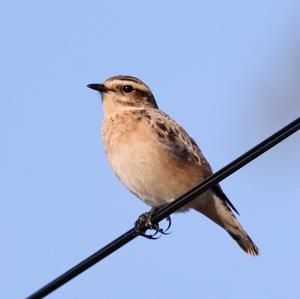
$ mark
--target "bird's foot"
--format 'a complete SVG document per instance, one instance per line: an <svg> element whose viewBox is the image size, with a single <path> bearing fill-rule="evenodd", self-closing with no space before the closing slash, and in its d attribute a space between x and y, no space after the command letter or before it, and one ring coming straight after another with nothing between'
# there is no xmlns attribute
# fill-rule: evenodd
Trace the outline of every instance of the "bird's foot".
<svg viewBox="0 0 300 299"><path fill-rule="evenodd" d="M155 236L159 233L165 235L171 234L169 233L171 232L167 232L171 226L171 217L169 216L165 219L168 221L168 225L166 229L161 229L158 223L154 224L152 220L153 215L162 207L154 207L148 212L141 214L135 224L136 233L146 238L154 240L160 238L160 236ZM148 234L145 232L149 229L154 230L154 234Z"/></svg>

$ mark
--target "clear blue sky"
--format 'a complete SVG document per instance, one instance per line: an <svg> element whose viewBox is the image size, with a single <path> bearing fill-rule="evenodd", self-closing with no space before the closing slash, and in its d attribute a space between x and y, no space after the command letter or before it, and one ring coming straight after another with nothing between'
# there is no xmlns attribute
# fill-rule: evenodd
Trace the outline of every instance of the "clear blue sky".
<svg viewBox="0 0 300 299"><path fill-rule="evenodd" d="M215 171L300 115L300 1L251 1L7 1L2 3L0 12L1 52L0 128L1 132L0 165L1 230L0 271L1 281L0 298L23 298L82 260L131 227L137 216L149 209L125 189L109 168L100 138L100 126L102 115L100 98L96 93L86 88L86 84L104 80L112 75L123 74L138 76L151 87L161 108L181 123L200 145ZM297 133L222 183L224 190L240 212L240 221L261 249L261 256L255 258L245 255L224 231L196 212L173 216L172 234L154 242L139 238L84 273L52 294L48 298L145 298L244 298L294 298L299 295L300 209L299 156L300 137Z"/></svg>

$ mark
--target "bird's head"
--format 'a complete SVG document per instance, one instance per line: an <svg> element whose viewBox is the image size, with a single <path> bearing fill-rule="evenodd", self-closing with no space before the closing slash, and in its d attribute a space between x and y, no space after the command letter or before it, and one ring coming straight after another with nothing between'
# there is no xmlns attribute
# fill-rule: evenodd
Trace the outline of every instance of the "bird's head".
<svg viewBox="0 0 300 299"><path fill-rule="evenodd" d="M91 84L87 85L90 88L98 91L101 93L105 112L107 113L114 112L112 111L130 107L139 108L145 108L149 107L154 108L158 108L154 97L149 87L144 83L140 80L134 77L128 76L115 76L108 79L102 83Z"/></svg>

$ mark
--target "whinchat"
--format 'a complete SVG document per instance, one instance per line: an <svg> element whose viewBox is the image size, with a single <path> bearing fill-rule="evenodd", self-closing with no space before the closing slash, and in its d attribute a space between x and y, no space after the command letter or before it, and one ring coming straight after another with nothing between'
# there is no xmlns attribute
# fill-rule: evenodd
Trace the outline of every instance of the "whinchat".
<svg viewBox="0 0 300 299"><path fill-rule="evenodd" d="M131 76L115 76L99 84L89 84L88 87L101 92L104 114L102 133L106 155L113 170L117 176L129 190L139 198L152 207L157 207L170 202L182 195L212 174L211 167L195 142L181 126L159 109L155 99L149 87L139 79ZM195 209L209 218L227 231L245 252L255 256L259 254L259 250L243 228L231 210L237 211L222 190L220 185L216 185L194 200L182 210Z"/></svg>

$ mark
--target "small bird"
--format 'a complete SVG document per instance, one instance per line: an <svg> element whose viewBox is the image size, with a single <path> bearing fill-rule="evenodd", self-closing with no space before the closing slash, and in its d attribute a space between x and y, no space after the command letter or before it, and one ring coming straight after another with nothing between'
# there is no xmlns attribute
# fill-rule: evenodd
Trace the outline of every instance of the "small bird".
<svg viewBox="0 0 300 299"><path fill-rule="evenodd" d="M139 79L131 76L114 76L99 84L89 84L88 87L101 92L104 112L104 119L102 129L102 134L106 155L113 170L117 176L130 191L147 204L153 208L162 206L174 200L185 193L205 179L212 175L212 169L195 142L184 129L165 113L160 110L149 87ZM243 228L231 210L237 211L222 190L220 185L216 185L192 201L179 211L185 211L192 208L206 216L227 231L230 235L247 254L255 256L259 254L259 250Z"/></svg>

